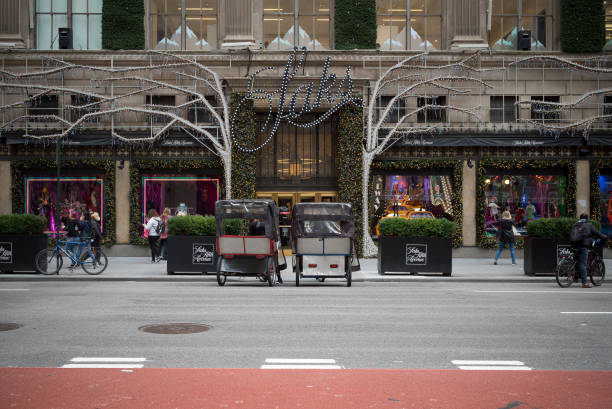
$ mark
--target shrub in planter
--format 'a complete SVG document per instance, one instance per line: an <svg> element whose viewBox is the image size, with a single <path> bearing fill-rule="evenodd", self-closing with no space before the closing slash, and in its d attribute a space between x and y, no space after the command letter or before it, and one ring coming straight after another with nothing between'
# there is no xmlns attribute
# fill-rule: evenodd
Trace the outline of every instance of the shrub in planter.
<svg viewBox="0 0 612 409"><path fill-rule="evenodd" d="M379 274L383 274L387 271L398 272L440 272L444 275L451 275L452 269L452 239L456 229L456 224L445 219L409 219L399 217L382 220L379 225L380 235L379 242L378 265Z"/></svg>
<svg viewBox="0 0 612 409"><path fill-rule="evenodd" d="M179 216L168 219L168 231L169 235L174 236L215 236L216 234L214 216Z"/></svg>
<svg viewBox="0 0 612 409"><path fill-rule="evenodd" d="M526 229L529 235L525 238L524 251L524 271L526 275L543 274L552 275L557 264L560 258L568 254L571 245L569 241L569 237L572 226L579 220L575 218L540 218L527 224ZM596 221L591 221L599 230L600 224Z"/></svg>
<svg viewBox="0 0 612 409"><path fill-rule="evenodd" d="M47 247L47 236L43 233L47 225L47 221L45 217L41 216L22 214L10 214L6 215L0 215L0 271L36 271L35 262L36 254Z"/></svg>

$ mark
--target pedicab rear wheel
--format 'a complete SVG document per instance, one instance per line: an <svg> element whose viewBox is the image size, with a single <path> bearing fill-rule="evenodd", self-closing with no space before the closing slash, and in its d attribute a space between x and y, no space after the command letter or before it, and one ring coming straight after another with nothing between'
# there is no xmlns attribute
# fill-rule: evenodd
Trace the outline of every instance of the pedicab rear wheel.
<svg viewBox="0 0 612 409"><path fill-rule="evenodd" d="M226 274L222 274L221 270L222 256L218 258L216 274L217 282L219 286L224 286L226 282Z"/></svg>
<svg viewBox="0 0 612 409"><path fill-rule="evenodd" d="M352 264L352 260L350 256L346 256L345 258L346 274L347 283L347 287L351 287L352 283L352 268L351 270Z"/></svg>
<svg viewBox="0 0 612 409"><path fill-rule="evenodd" d="M294 268L296 276L296 286L297 288L300 284L300 273L301 275L300 268L300 256L296 256L295 260L295 264Z"/></svg>
<svg viewBox="0 0 612 409"><path fill-rule="evenodd" d="M267 274L266 278L268 283L268 286L271 287L275 285L277 276L276 275L276 264L273 256L269 256L268 258L266 270Z"/></svg>

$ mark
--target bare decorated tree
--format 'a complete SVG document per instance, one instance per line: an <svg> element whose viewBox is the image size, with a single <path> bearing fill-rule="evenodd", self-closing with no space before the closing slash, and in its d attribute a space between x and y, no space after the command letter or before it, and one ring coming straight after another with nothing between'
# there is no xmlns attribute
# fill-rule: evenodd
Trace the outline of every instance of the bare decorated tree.
<svg viewBox="0 0 612 409"><path fill-rule="evenodd" d="M363 190L363 256L373 256L378 251L369 233L369 213L368 192L371 166L374 159L398 141L413 136L421 136L435 132L450 125L440 120L440 113L454 111L479 120L478 111L481 106L461 107L452 103L450 97L470 94L476 88L492 87L479 78L482 71L493 70L480 68L480 54L476 53L464 59L448 64L428 63L429 54L421 54L409 57L387 69L374 84L369 103L366 108L365 141L363 148L363 172L362 176ZM409 103L402 103L417 100L417 107L400 110L398 117L388 121L390 113L397 113L400 105L408 107ZM440 94L449 97L448 103L439 104L437 98ZM433 117L433 121L428 121L427 114Z"/></svg>
<svg viewBox="0 0 612 409"><path fill-rule="evenodd" d="M115 141L130 144L150 144L166 136L172 131L180 131L220 157L223 163L227 198L231 198L231 160L232 154L229 107L225 97L222 81L216 72L197 61L197 57L176 55L162 52L151 52L143 61L142 65L125 65L120 59L102 62L98 65L88 65L56 59L51 57L43 57L40 69L27 69L21 72L0 70L0 87L3 91L4 97L1 109L3 120L0 130L4 132L19 130L23 138L62 143L79 134L89 134L93 131L110 129L110 137ZM45 111L50 97L57 101L54 110ZM172 97L172 103L164 104L164 96Z"/></svg>

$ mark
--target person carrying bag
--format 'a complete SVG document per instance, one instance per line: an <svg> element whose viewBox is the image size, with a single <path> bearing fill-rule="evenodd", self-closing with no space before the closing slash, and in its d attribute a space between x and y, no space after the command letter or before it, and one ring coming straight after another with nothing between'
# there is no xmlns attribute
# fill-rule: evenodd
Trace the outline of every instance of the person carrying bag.
<svg viewBox="0 0 612 409"><path fill-rule="evenodd" d="M158 212L154 209L150 209L148 213L148 220L147 225L143 224L144 228L147 232L148 241L151 249L151 262L155 263L159 261L159 254L158 243L159 239L162 229L163 223L159 217Z"/></svg>
<svg viewBox="0 0 612 409"><path fill-rule="evenodd" d="M499 244L498 249L495 255L494 265L496 265L502 250L508 245L510 252L512 260L512 264L516 264L514 245L515 240L514 225L510 212L506 210L502 214L502 218L498 231L498 236Z"/></svg>

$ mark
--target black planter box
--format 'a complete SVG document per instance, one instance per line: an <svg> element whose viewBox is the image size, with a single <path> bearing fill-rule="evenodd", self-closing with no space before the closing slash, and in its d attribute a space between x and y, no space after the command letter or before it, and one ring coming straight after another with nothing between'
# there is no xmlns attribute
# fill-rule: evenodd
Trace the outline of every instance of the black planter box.
<svg viewBox="0 0 612 409"><path fill-rule="evenodd" d="M410 273L427 272L436 272L441 273L446 276L450 276L452 272L452 239L428 237L426 238L414 238L387 236L381 236L378 241L378 270L379 274L385 274L385 272L406 272Z"/></svg>
<svg viewBox="0 0 612 409"><path fill-rule="evenodd" d="M569 239L531 237L527 236L524 240L524 273L527 275L554 275L555 268L560 258L566 255L568 251L571 252L571 245Z"/></svg>
<svg viewBox="0 0 612 409"><path fill-rule="evenodd" d="M216 236L169 236L167 240L167 274L173 274L179 272L206 273L216 272L216 265L218 256L216 250Z"/></svg>
<svg viewBox="0 0 612 409"><path fill-rule="evenodd" d="M35 257L40 251L47 248L48 240L46 235L43 234L39 235L0 235L0 272L20 271L37 272L35 264Z"/></svg>

